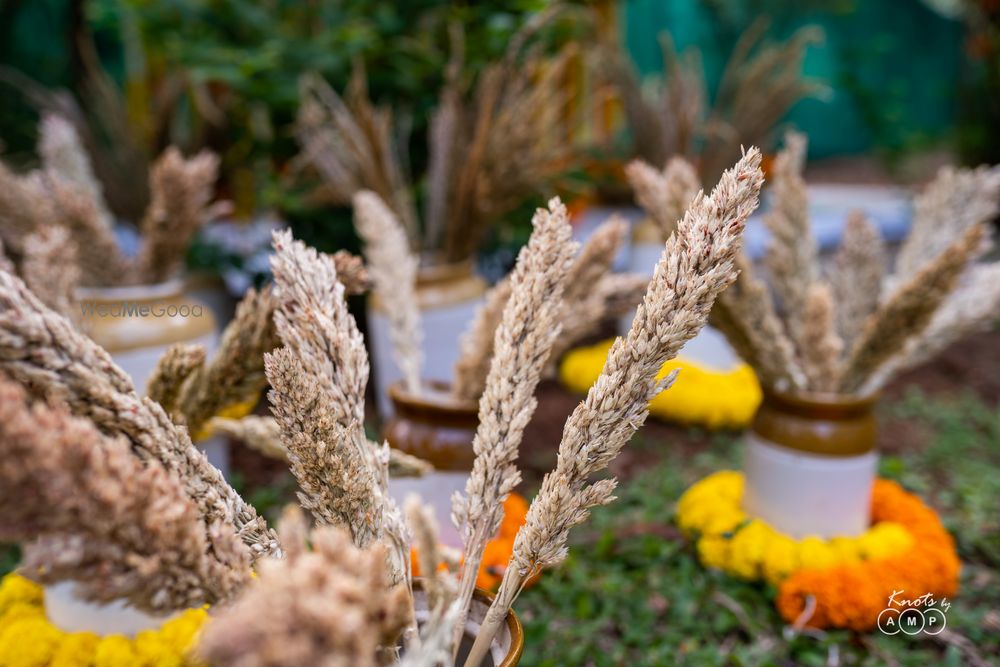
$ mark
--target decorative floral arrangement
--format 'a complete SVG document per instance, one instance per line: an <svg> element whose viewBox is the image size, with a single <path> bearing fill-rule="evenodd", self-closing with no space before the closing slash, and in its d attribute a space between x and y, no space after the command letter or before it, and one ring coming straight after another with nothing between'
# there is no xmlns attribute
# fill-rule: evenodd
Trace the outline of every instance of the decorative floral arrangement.
<svg viewBox="0 0 1000 667"><path fill-rule="evenodd" d="M705 367L687 358L680 357L665 364L659 373L662 378L677 370L678 376L671 391L658 395L650 404L650 414L661 419L682 424L703 426L710 429L742 429L749 425L761 401L761 390L755 374L747 364L742 363L732 370L722 371ZM579 393L586 392L599 375L612 341L602 341L593 345L572 349L560 362L559 379L570 390Z"/></svg>
<svg viewBox="0 0 1000 667"><path fill-rule="evenodd" d="M0 242L31 287L50 305L58 302L52 294L52 272L44 273L44 279L36 279L26 265L37 252L61 253L59 284L65 293L79 285L99 287L157 283L174 278L182 267L189 244L200 227L224 209L223 204L213 202L219 159L207 151L186 160L175 147L168 148L149 169L148 204L141 220L134 221L142 239L134 257L123 253L116 231L117 217L103 197L102 187L92 171L90 159L72 123L57 115L48 115L41 122L39 149L43 167L26 175L17 175L0 163ZM50 240L44 247L35 240L39 235ZM52 241L58 233L58 247Z"/></svg>
<svg viewBox="0 0 1000 667"><path fill-rule="evenodd" d="M313 529L299 507L288 508L276 534L192 444L186 425L190 412L142 397L105 351L37 299L17 276L0 270L0 507L8 520L0 525L0 540L21 543L25 557L20 573L43 584L72 581L76 597L90 603L122 600L138 610L160 615L211 604L217 609L198 642L197 655L216 667L399 663L410 666L450 664L465 633L478 574L490 542L502 525L504 503L521 479L515 462L524 430L537 404L533 395L558 335L563 295L576 251L564 207L556 199L535 214L533 233L510 278L510 292L494 337L493 358L480 401L475 463L464 493L454 497L453 516L463 538L463 560L456 573L442 569L433 516L414 498L401 510L387 493L391 455L388 446L369 442L362 427L368 363L361 336L347 309L337 262L280 232L274 237L272 315L278 348L263 357L281 449L300 488L299 502L317 524ZM736 278L734 265L746 219L757 205L762 180L759 150L751 148L710 194L696 197L666 248L629 332L613 346L601 376L565 424L556 468L545 478L516 535L496 596L478 627L467 665L478 665L529 579L565 559L569 529L587 519L590 508L613 501L614 478L598 478L645 420L650 400L669 386L674 377L657 378L658 370L704 325L716 296ZM213 374L202 354L177 348L162 361L152 385L159 400L176 407L190 378ZM428 605L418 627L410 562L415 545ZM234 332L231 347L259 350L266 326L253 327L249 340ZM256 322L269 307L248 308L242 322ZM215 401L220 410L241 402ZM225 378L237 388L242 378Z"/></svg>
<svg viewBox="0 0 1000 667"><path fill-rule="evenodd" d="M779 532L765 522L749 516L740 508L743 494L743 474L734 471L721 471L704 478L686 491L677 504L677 520L682 529L696 539L698 556L703 564L749 581L764 580L778 587L776 605L783 618L791 624L806 615L802 622L815 628L836 627L865 631L874 627L893 590L904 590L917 595L953 596L957 589L960 565L953 540L934 511L893 481L876 479L872 499L872 526L859 537L841 537L824 540L814 536L796 540Z"/></svg>
<svg viewBox="0 0 1000 667"><path fill-rule="evenodd" d="M141 631L133 638L118 634L102 636L87 632L64 632L50 622L45 614L44 591L40 585L16 574L8 574L0 583L0 665L8 667L155 667L193 665L192 654L199 631L209 618L206 609L189 609L166 621L158 629Z"/></svg>

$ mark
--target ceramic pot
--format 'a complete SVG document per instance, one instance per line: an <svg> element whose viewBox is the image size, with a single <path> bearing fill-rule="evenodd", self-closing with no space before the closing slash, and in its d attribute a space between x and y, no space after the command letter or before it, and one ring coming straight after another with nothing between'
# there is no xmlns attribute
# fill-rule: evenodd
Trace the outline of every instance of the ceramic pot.
<svg viewBox="0 0 1000 667"><path fill-rule="evenodd" d="M126 605L124 601L118 600L103 604L81 600L74 595L73 591L75 584L69 580L44 586L44 595L46 616L52 624L65 632L91 632L101 636L117 634L133 637L141 631L156 628L177 614L158 616L151 615Z"/></svg>
<svg viewBox="0 0 1000 667"><path fill-rule="evenodd" d="M130 376L138 392L143 393L147 382L159 359L170 346L179 343L203 345L210 357L218 343L217 322L211 308L202 301L185 292L183 281L178 279L157 284L102 288L80 288L77 294L82 316L80 326L96 342L109 352L114 362ZM210 438L197 444L206 452L210 462L226 474L228 470L228 446L223 438Z"/></svg>
<svg viewBox="0 0 1000 667"><path fill-rule="evenodd" d="M776 529L795 538L812 535L827 539L838 536L858 536L870 526L870 499L877 468L875 407L878 396L858 397L818 393L787 394L765 389L763 402L746 437L744 511L769 523Z"/></svg>
<svg viewBox="0 0 1000 667"><path fill-rule="evenodd" d="M463 491L475 458L472 445L478 423L478 401L457 399L450 392L450 387L446 382L428 381L420 396L407 392L401 382L391 385L388 392L394 407L393 417L385 424L384 437L392 447L427 461L435 467L434 471L421 477L389 479L390 493L401 506L407 495L414 493L433 508L439 528L439 538L444 545L461 549L461 539L451 520L451 495L457 491Z"/></svg>
<svg viewBox="0 0 1000 667"><path fill-rule="evenodd" d="M515 612L512 610L507 613L506 621L495 636L486 659L482 663L481 667L513 667L519 664L524 646L523 628ZM491 593L477 588L474 593L466 625L464 636L455 665L463 665L478 631L494 598ZM427 619L429 615L426 597L422 589L421 579L417 578L414 582L414 600L415 612L418 624Z"/></svg>
<svg viewBox="0 0 1000 667"><path fill-rule="evenodd" d="M424 359L422 375L429 380L449 381L459 354L459 339L467 329L482 301L487 288L485 281L474 273L473 264L471 260L466 262L422 267L418 275L416 291L424 333L422 348ZM390 335L389 323L383 303L376 293L369 296L368 319L369 344L373 359L373 374L377 403L380 414L387 416L392 413L392 404L388 395L388 388L403 376L396 363Z"/></svg>

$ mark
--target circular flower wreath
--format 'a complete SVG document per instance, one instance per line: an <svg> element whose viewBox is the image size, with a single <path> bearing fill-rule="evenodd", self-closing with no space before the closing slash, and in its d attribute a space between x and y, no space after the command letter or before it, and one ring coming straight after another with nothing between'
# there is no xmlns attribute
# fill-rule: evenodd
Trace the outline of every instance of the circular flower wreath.
<svg viewBox="0 0 1000 667"><path fill-rule="evenodd" d="M207 612L203 609L188 610L162 624L159 628L140 632L133 638L118 634L102 636L87 632L64 632L49 622L45 613L43 587L16 574L8 574L0 583L0 665L6 667L165 667L191 664L189 654L197 638L198 632L207 619Z"/></svg>
<svg viewBox="0 0 1000 667"><path fill-rule="evenodd" d="M917 497L903 490L897 483L882 479L875 480L872 499L872 525L861 537L822 539L813 536L797 540L777 531L762 520L751 518L741 508L744 481L742 473L724 470L704 478L685 492L678 503L677 519L683 530L697 537L697 552L702 563L747 580L765 580L779 587L775 606L788 623L798 620L808 606L812 606L806 625L817 628L834 627L865 631L874 627L892 592L902 590L914 597L928 593L937 596L953 596L957 588L960 565L953 541L936 514Z"/></svg>
<svg viewBox="0 0 1000 667"><path fill-rule="evenodd" d="M761 402L761 390L755 374L747 364L741 364L730 371L715 371L683 357L666 362L658 375L662 378L675 369L681 370L676 381L669 391L661 393L650 402L650 413L656 417L679 423L703 426L712 429L730 428L737 429L748 426ZM566 354L560 365L559 377L564 386L577 393L586 393L600 375L613 341L607 340L591 346L577 348Z"/></svg>

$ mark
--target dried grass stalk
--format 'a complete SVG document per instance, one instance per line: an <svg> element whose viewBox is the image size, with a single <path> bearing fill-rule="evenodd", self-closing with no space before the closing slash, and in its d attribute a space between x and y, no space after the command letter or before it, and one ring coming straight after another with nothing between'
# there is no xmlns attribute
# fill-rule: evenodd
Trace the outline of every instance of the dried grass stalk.
<svg viewBox="0 0 1000 667"><path fill-rule="evenodd" d="M860 211L854 211L848 216L841 244L836 255L830 281L836 306L837 330L845 344L852 343L866 318L877 309L885 270L886 255L884 243L878 231Z"/></svg>
<svg viewBox="0 0 1000 667"><path fill-rule="evenodd" d="M911 277L942 252L959 235L975 225L990 222L997 214L1000 207L1000 167L981 166L975 169L957 169L953 167L943 167L932 182L916 198L914 204L914 215L910 232L903 244L897 257L894 277L897 283Z"/></svg>
<svg viewBox="0 0 1000 667"><path fill-rule="evenodd" d="M32 405L23 389L10 381L0 379L0 502L5 518L0 531L0 540L25 542L22 568L26 575L45 583L67 580L76 581L76 592L85 599L104 602L122 598L141 610L156 613L223 602L235 596L250 579L250 554L229 526L218 520L206 525L180 481L155 460L143 462L132 454L127 438L105 436L88 420L71 416L64 406L37 402Z"/></svg>
<svg viewBox="0 0 1000 667"><path fill-rule="evenodd" d="M823 283L815 283L810 287L806 297L805 309L802 321L802 365L808 381L808 386L813 390L823 392L832 392L836 390L841 368L841 357L845 345L836 330L834 301L830 287Z"/></svg>
<svg viewBox="0 0 1000 667"><path fill-rule="evenodd" d="M76 307L76 292L80 279L80 272L77 262L77 249L65 228L46 226L31 234L25 239L24 252L20 273L25 283L46 306L74 322L79 318L80 312Z"/></svg>
<svg viewBox="0 0 1000 667"><path fill-rule="evenodd" d="M774 161L773 206L763 218L771 234L765 262L791 337L801 347L802 325L808 291L817 278L818 249L811 231L805 182L802 175L806 152L806 137L798 133L788 132L785 138L785 146Z"/></svg>
<svg viewBox="0 0 1000 667"><path fill-rule="evenodd" d="M272 317L277 303L269 287L258 292L251 288L237 306L233 320L228 324L222 334L217 352L210 362L195 369L185 380L180 389L174 414L186 424L190 432L197 438L206 436L208 420L232 407L257 402L267 382L264 370L264 355L280 345Z"/></svg>
<svg viewBox="0 0 1000 667"><path fill-rule="evenodd" d="M439 546L438 529L432 508L423 505L419 498L411 495L405 502L404 507L408 525L414 540L413 545L416 550L423 579L423 587L427 596L428 608L433 611L441 607L448 607L454 599L457 592L456 580L446 571L442 571L440 567L444 561Z"/></svg>
<svg viewBox="0 0 1000 667"><path fill-rule="evenodd" d="M397 362L402 372L407 391L414 394L422 393L421 372L423 361L421 345L423 334L420 321L419 305L415 291L419 259L410 252L403 229L392 212L374 192L361 191L353 199L356 227L365 244L364 250L376 291L383 305L383 311L389 319L390 333Z"/></svg>
<svg viewBox="0 0 1000 667"><path fill-rule="evenodd" d="M281 428L272 417L250 415L241 419L214 418L211 423L213 431L241 441L250 448L268 457L287 461L287 453L281 439ZM390 477L420 477L433 471L433 466L420 458L390 448L388 466ZM370 447L379 447L375 443L368 442Z"/></svg>
<svg viewBox="0 0 1000 667"><path fill-rule="evenodd" d="M388 448L370 448L363 430L365 388L369 369L362 337L346 307L343 285L338 281L333 260L292 239L290 232L275 232L272 265L279 306L273 316L283 347L265 356L265 369L272 388L269 396L291 468L300 486L299 500L320 522L348 529L359 549L381 540L388 544L393 582L408 579L409 564L408 537L399 510L388 494Z"/></svg>
<svg viewBox="0 0 1000 667"><path fill-rule="evenodd" d="M323 177L326 191L335 203L348 204L360 190L370 190L376 193L387 203L404 226L407 236L415 251L419 250L419 233L416 213L405 176L403 155L394 138L395 129L391 109L377 107L370 101L364 70L356 66L344 100L317 75L304 76L300 82L300 95L302 100L296 125L296 134L303 149L303 159L314 165Z"/></svg>
<svg viewBox="0 0 1000 667"><path fill-rule="evenodd" d="M344 250L333 253L332 258L337 271L338 280L344 285L346 294L351 295L363 294L371 288L371 279L362 259Z"/></svg>
<svg viewBox="0 0 1000 667"><path fill-rule="evenodd" d="M691 201L700 189L700 185L697 174L690 162L680 156L670 158L662 172L647 164L637 160L627 165L625 172L630 185L635 193L637 202L647 211L660 230L664 241L672 234Z"/></svg>
<svg viewBox="0 0 1000 667"><path fill-rule="evenodd" d="M412 615L405 587L388 588L385 568L384 547L377 544L367 551L356 548L348 534L331 527L319 527L312 532L307 550L301 525L295 528L302 542L290 542L288 559L267 561L258 567L258 578L242 598L219 614L206 628L198 648L200 658L217 667L375 667L389 662L394 656L397 637Z"/></svg>
<svg viewBox="0 0 1000 667"><path fill-rule="evenodd" d="M77 187L58 178L47 177L43 180L47 196L51 199L57 222L69 230L76 245L78 261L81 273L81 284L88 286L103 286L120 284L128 281L133 269L131 263L122 253L109 220L104 218L98 205L90 195Z"/></svg>
<svg viewBox="0 0 1000 667"><path fill-rule="evenodd" d="M734 168L725 172L710 196L699 193L667 245L627 336L614 342L601 375L565 424L556 468L544 478L541 489L529 508L526 521L515 540L513 553L498 592L465 666L477 666L528 577L565 559L569 529L586 519L592 506L609 503L617 482L612 478L591 482L591 476L605 469L647 417L649 401L672 382L675 374L658 381L658 372L706 322L714 300L736 277L734 262L739 253L742 234L747 217L756 208L763 179L758 148L751 148Z"/></svg>
<svg viewBox="0 0 1000 667"><path fill-rule="evenodd" d="M482 395L493 356L493 344L495 335L511 293L511 284L509 279L503 279L488 291L471 324L460 340L460 354L454 370L452 391L457 397L468 400L476 400Z"/></svg>
<svg viewBox="0 0 1000 667"><path fill-rule="evenodd" d="M936 310L956 287L961 274L984 250L985 227L980 223L969 228L956 240L935 258L889 295L879 310L867 319L848 356L840 387L841 392L853 392L858 390L873 372L894 355L901 351L909 338L920 335L930 322Z"/></svg>
<svg viewBox="0 0 1000 667"><path fill-rule="evenodd" d="M177 412L179 400L184 382L193 374L204 366L207 353L203 345L179 343L172 346L161 356L147 382L146 395L152 400L160 404L168 414Z"/></svg>
<svg viewBox="0 0 1000 667"><path fill-rule="evenodd" d="M511 294L495 334L493 359L479 406L479 424L473 443L476 456L464 495L456 494L453 499L452 518L463 537L464 559L460 583L461 620L456 629L456 641L461 632L473 592L477 574L487 542L497 533L503 515L502 502L521 480L515 463L523 432L537 404L534 392L558 332L563 294L576 246L571 240L571 231L565 206L556 198L549 201L548 209L537 209L532 221L534 229L527 245L521 251L511 277Z"/></svg>
<svg viewBox="0 0 1000 667"><path fill-rule="evenodd" d="M30 176L21 176L13 172L7 165L0 161L0 239L11 259L18 263L22 252L25 239L40 228L58 223L55 209L45 191L43 181L37 174Z"/></svg>
<svg viewBox="0 0 1000 667"><path fill-rule="evenodd" d="M964 336L987 328L1000 318L1000 261L989 264L973 266L963 277L962 283L935 313L931 321L923 332L908 339L902 351L888 360L869 377L859 391L866 395L881 389L891 376L927 361Z"/></svg>
<svg viewBox="0 0 1000 667"><path fill-rule="evenodd" d="M178 149L170 146L153 165L150 172L151 201L140 227L143 238L143 244L136 259L133 280L142 283L156 283L172 278L181 267L189 244L195 233L207 219L207 209L213 197L213 187L217 177L219 160L214 154L204 151L190 159L184 159Z"/></svg>
<svg viewBox="0 0 1000 667"><path fill-rule="evenodd" d="M279 545L266 523L232 488L192 443L185 428L174 424L159 405L137 395L128 376L114 364L106 352L74 328L70 322L47 308L13 275L0 272L0 370L22 385L36 398L51 398L64 401L74 415L91 419L102 433L112 437L122 435L130 441L132 449L140 458L157 460L181 480L187 493L194 501L207 526L220 522L232 524L255 557L280 554Z"/></svg>
<svg viewBox="0 0 1000 667"><path fill-rule="evenodd" d="M77 188L92 201L104 226L110 229L113 225L113 217L108 209L103 196L103 189L93 172L89 157L73 124L65 118L57 114L48 113L43 115L39 128L39 136L38 151L42 159L45 171L61 179Z"/></svg>

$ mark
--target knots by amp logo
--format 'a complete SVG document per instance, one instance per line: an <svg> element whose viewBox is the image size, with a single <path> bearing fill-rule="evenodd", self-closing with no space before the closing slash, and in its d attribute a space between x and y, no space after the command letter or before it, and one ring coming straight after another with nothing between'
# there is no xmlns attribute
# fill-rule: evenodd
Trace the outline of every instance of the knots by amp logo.
<svg viewBox="0 0 1000 667"><path fill-rule="evenodd" d="M894 591L888 598L887 607L879 615L877 623L879 630L887 635L905 634L910 636L920 634L937 635L946 628L946 614L952 605L946 598L936 599L929 593L913 598L905 598L905 591Z"/></svg>

